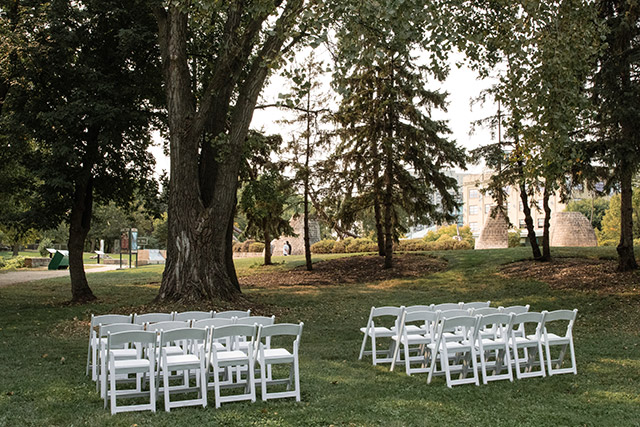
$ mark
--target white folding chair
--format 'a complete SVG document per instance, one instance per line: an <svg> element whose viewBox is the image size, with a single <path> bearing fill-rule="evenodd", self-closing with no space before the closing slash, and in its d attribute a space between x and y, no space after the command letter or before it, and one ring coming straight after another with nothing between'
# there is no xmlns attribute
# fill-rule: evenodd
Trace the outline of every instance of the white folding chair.
<svg viewBox="0 0 640 427"><path fill-rule="evenodd" d="M209 371L210 368L210 360L211 358L210 351L220 351L225 350L228 343L228 339L214 340L211 337L211 331L217 327L226 326L234 324L235 320L234 318L214 318L210 319L205 319L197 320L192 323L192 327L198 329L205 329L209 331L209 336L208 345L204 348L206 356L206 366ZM213 387L213 382L209 384Z"/></svg>
<svg viewBox="0 0 640 427"><path fill-rule="evenodd" d="M191 321L187 320L177 321L165 321L145 324L145 330L154 332L158 334L158 343L160 343L160 335L161 331L169 331L179 329L189 328L191 325ZM163 345L163 351L169 355L177 355L186 354L187 350L184 343L177 342L172 345ZM184 378L183 383L188 383L188 372L184 371L183 376ZM156 362L160 363L160 347L158 347L158 354L156 354ZM156 385L160 386L159 381Z"/></svg>
<svg viewBox="0 0 640 427"><path fill-rule="evenodd" d="M98 353L100 346L97 335L97 329L100 324L105 325L117 323L132 323L132 315L121 315L117 314L97 315L91 314L89 334L89 339L86 370L86 375L89 375L90 368L91 370L93 381L98 381ZM104 342L106 345L106 338L104 338Z"/></svg>
<svg viewBox="0 0 640 427"><path fill-rule="evenodd" d="M110 383L109 392L104 394L104 406L107 407L107 399L110 398L111 413L145 410L156 411L156 390L154 382L155 377L154 370L157 338L155 333L144 331L122 331L124 332L109 333L107 339L106 363L107 367L102 373L103 382L106 383L108 378ZM149 381L149 392L138 390L117 390L117 376L127 376L135 373L137 378L148 375ZM149 404L135 404L123 406L117 406L117 397L136 397L149 394ZM115 356L114 352L123 346L128 347L134 345L137 353L135 358L123 360Z"/></svg>
<svg viewBox="0 0 640 427"><path fill-rule="evenodd" d="M490 301L485 301L487 302L476 302L462 303L462 309L469 310L469 309L473 309L486 308L490 306Z"/></svg>
<svg viewBox="0 0 640 427"><path fill-rule="evenodd" d="M169 412L171 408L187 406L207 406L207 371L205 359L205 350L208 333L206 329L183 328L164 331L160 333L160 356L158 374L158 384L161 371L162 373L165 411ZM182 393L197 390L198 398L185 400L171 401L170 396L172 392L178 391ZM176 388L170 387L170 375L172 371L181 371L185 372L183 384ZM167 350L181 342L184 343L184 354L175 354ZM190 386L190 371L195 371L196 383L195 389Z"/></svg>
<svg viewBox="0 0 640 427"><path fill-rule="evenodd" d="M188 311L184 312L173 312L173 320L178 321L186 321L193 320L191 321L197 320L213 318L213 311L205 312L207 311Z"/></svg>
<svg viewBox="0 0 640 427"><path fill-rule="evenodd" d="M439 359L441 366L440 372L444 372L446 378L447 388L456 385L472 383L479 386L479 381L477 369L477 362L475 348L478 317L466 316L461 316L457 317L443 317L439 324L435 342L427 345L433 354L427 383L430 383L436 371L436 364ZM445 331L454 329L453 330L459 329L463 331L455 341L448 341L444 335ZM458 379L452 379L453 374L459 374ZM466 376L471 373L470 377Z"/></svg>
<svg viewBox="0 0 640 427"><path fill-rule="evenodd" d="M96 390L100 392L101 397L105 397L107 390L107 384L103 379L103 373L107 371L107 343L109 334L130 331L143 331L143 325L139 325L128 323L114 323L105 325L100 324L98 328L97 340L99 347L97 351L97 360L98 368L96 384ZM133 348L124 345L120 348L112 347L111 353L113 358L121 360L134 359L138 357L138 352ZM136 388L139 392L141 385L141 379L136 381Z"/></svg>
<svg viewBox="0 0 640 427"><path fill-rule="evenodd" d="M395 341L393 360L390 371L393 371L397 363L404 363L405 367L405 371L408 376L414 373L425 373L429 371L430 365L430 358L434 356L427 345L433 342L434 337L439 318L440 312L426 311L415 311L411 312L405 311L400 322L399 333L391 338ZM408 332L408 326L412 326L417 329L425 332L421 334ZM400 346L402 346L404 357L400 358ZM414 363L418 363L420 367L412 367Z"/></svg>
<svg viewBox="0 0 640 427"><path fill-rule="evenodd" d="M133 323L137 324L141 324L154 323L168 321L173 321L173 313L155 313L139 314L135 313L133 317Z"/></svg>
<svg viewBox="0 0 640 427"><path fill-rule="evenodd" d="M441 319L445 318L458 317L470 316L471 310L456 309L447 310L439 311ZM464 332L462 328L450 328L445 330L443 336L445 340L452 341L457 341L460 339L460 335Z"/></svg>
<svg viewBox="0 0 640 427"><path fill-rule="evenodd" d="M462 302L458 302L460 303L442 303L433 305L433 311L445 311L461 309L464 303Z"/></svg>
<svg viewBox="0 0 640 427"><path fill-rule="evenodd" d="M546 376L542 348L542 329L544 326L544 320L547 312L544 311L540 313L534 312L521 313L513 316L512 321L512 330L510 339L510 343L513 353L513 358L515 365L517 379L542 376ZM532 325L529 327L535 327L535 332L532 334L527 334L527 325ZM524 336L520 336L519 329L521 324L524 331ZM524 350L524 355L520 357L519 350ZM536 363L539 367L539 370L534 370Z"/></svg>
<svg viewBox="0 0 640 427"><path fill-rule="evenodd" d="M400 319L405 307L395 307L387 306L385 307L372 307L368 321L366 326L359 330L364 334L359 357L361 361L364 355L372 355L372 362L374 366L380 363L391 363L393 359L391 354L394 348L393 341L387 350L377 350L378 339L389 339L396 334L398 329ZM371 351L366 350L366 345L369 338L371 341ZM383 326L384 322L383 318L387 318L387 326ZM378 358L379 354L387 357Z"/></svg>
<svg viewBox="0 0 640 427"><path fill-rule="evenodd" d="M546 313L544 323L542 338L542 342L545 347L547 364L547 368L549 376L559 374L570 373L577 374L575 355L572 333L573 328L577 314L577 309L572 310L559 310ZM567 322L566 330L563 335L548 332L549 326L554 327L553 323L563 323ZM568 347L572 366L563 368L562 366L566 353ZM560 346L559 356L552 360L551 347Z"/></svg>
<svg viewBox="0 0 640 427"><path fill-rule="evenodd" d="M530 305L518 305L503 307L499 307L500 312L508 314L513 314L515 315L529 312ZM524 324L519 324L517 329L512 331L516 336L524 337L525 335ZM526 353L526 348L525 351Z"/></svg>
<svg viewBox="0 0 640 427"><path fill-rule="evenodd" d="M490 307L483 307L481 308L471 309L469 313L473 316L485 316L495 314L501 314L500 308ZM479 337L485 337L490 338L494 336L496 332L495 325L491 325L483 326L479 327L479 332L478 330ZM489 330L486 326L490 326Z"/></svg>
<svg viewBox="0 0 640 427"><path fill-rule="evenodd" d="M213 318L238 318L249 317L251 312L250 308L249 310L244 311L238 310L231 310L220 312L214 312Z"/></svg>
<svg viewBox="0 0 640 427"><path fill-rule="evenodd" d="M434 311L433 309L434 305L433 304L429 305L417 305L409 306L405 307L405 312L410 313L420 311ZM404 326L408 334L423 334L427 332L427 331L420 328L416 325L409 324Z"/></svg>
<svg viewBox="0 0 640 427"><path fill-rule="evenodd" d="M257 346L255 357L257 364L260 365L260 374L261 396L263 401L270 399L294 397L297 402L301 400L300 390L299 367L299 346L303 327L303 323L298 324L281 324L260 326L258 331ZM288 378L282 379L274 379L267 376L267 372L271 372L272 365L280 365L283 364L291 364ZM285 336L295 337L294 338L290 352L286 347L268 348L266 342ZM286 384L286 391L274 392L268 392L268 385Z"/></svg>
<svg viewBox="0 0 640 427"><path fill-rule="evenodd" d="M224 350L216 351L212 348L210 351L210 361L213 374L215 398L216 408L220 407L221 403L234 401L249 400L255 403L254 354L254 342L257 329L255 325L230 325L226 326L217 327L212 330L212 340L229 339L229 343ZM220 375L229 371L222 372L223 369L243 368L246 367L246 381L239 378L236 382L221 384ZM246 393L233 395L221 396L221 386L232 387L244 387ZM237 348L239 340L242 337L248 341L248 354Z"/></svg>
<svg viewBox="0 0 640 427"><path fill-rule="evenodd" d="M507 379L512 382L513 378L512 368L510 354L509 340L511 335L512 319L514 315L501 313L495 313L479 317L478 325L477 344L478 355L480 359L483 383L485 385L490 381ZM482 331L487 331L492 333L492 335L482 335ZM500 373L506 368L507 373ZM491 370L491 376L487 373Z"/></svg>

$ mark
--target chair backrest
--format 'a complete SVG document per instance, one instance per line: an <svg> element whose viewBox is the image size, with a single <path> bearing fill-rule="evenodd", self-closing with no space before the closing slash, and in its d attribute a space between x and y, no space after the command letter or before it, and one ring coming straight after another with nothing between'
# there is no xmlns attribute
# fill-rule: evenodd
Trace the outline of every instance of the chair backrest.
<svg viewBox="0 0 640 427"><path fill-rule="evenodd" d="M182 341L186 340L191 341L200 341L204 342L207 338L207 329L181 328L180 329L166 330L161 331L160 342L162 347L171 343L178 341Z"/></svg>
<svg viewBox="0 0 640 427"><path fill-rule="evenodd" d="M255 336L257 329L255 325L251 325L231 324L233 325L222 326L214 328L212 332L212 338L216 339L228 337L250 337L253 339Z"/></svg>
<svg viewBox="0 0 640 427"><path fill-rule="evenodd" d="M471 343L475 342L477 334L477 325L479 316L474 316L464 315L462 316L458 316L446 318L441 318L442 320L438 327L437 338L438 342L441 343L446 340L442 339L443 332L454 330L458 330L463 333L458 334L459 338L458 341L471 342Z"/></svg>
<svg viewBox="0 0 640 427"><path fill-rule="evenodd" d="M235 318L249 317L250 315L251 310L250 309L245 311L237 310L231 310L220 312L214 312L213 318L230 318L237 317Z"/></svg>
<svg viewBox="0 0 640 427"><path fill-rule="evenodd" d="M139 330L137 331L126 331L111 333L108 334L107 345L108 349L126 344L137 343L145 345L155 345L157 337L155 333L153 332Z"/></svg>
<svg viewBox="0 0 640 427"><path fill-rule="evenodd" d="M517 305L505 307L500 307L501 311L505 313L512 314L518 314L525 313L529 311L530 305L526 304L528 305Z"/></svg>
<svg viewBox="0 0 640 427"><path fill-rule="evenodd" d="M499 313L492 313L494 314L481 315L479 316L478 325L478 330L484 329L493 331L494 337L502 337L506 338L510 336L513 314Z"/></svg>
<svg viewBox="0 0 640 427"><path fill-rule="evenodd" d="M133 316L131 314L127 315L113 314L100 315L96 315L92 314L91 317L91 328L98 326L100 324L104 325L116 323L132 323Z"/></svg>
<svg viewBox="0 0 640 427"><path fill-rule="evenodd" d="M402 313L404 307L386 306L381 307L372 307L371 312L371 318L386 316L390 316L399 317Z"/></svg>
<svg viewBox="0 0 640 427"><path fill-rule="evenodd" d="M572 310L557 310L546 313L544 320L544 333L547 334L547 327L550 323L555 322L568 322L566 329L565 336L570 336L572 332L573 326L577 315L578 309Z"/></svg>
<svg viewBox="0 0 640 427"><path fill-rule="evenodd" d="M420 327L425 329L427 336L434 337L435 335L435 329L440 318L440 312L437 312L424 310L422 311L415 311L411 312L405 311L401 321L401 327L403 335L407 336L407 331L404 325L418 323Z"/></svg>
<svg viewBox="0 0 640 427"><path fill-rule="evenodd" d="M544 324L545 316L548 312L544 311L542 312L529 312L513 315L512 322L512 330L516 330L518 326L522 325L524 329L527 324L535 324L535 334L539 337L542 331L542 328Z"/></svg>
<svg viewBox="0 0 640 427"><path fill-rule="evenodd" d="M231 325L234 324L234 319L230 318L214 318L210 319L205 319L197 320L193 323L192 327L201 329L208 328L212 328Z"/></svg>
<svg viewBox="0 0 640 427"><path fill-rule="evenodd" d="M173 321L173 313L155 313L139 314L135 313L133 319L133 323L139 324L150 323L154 323L166 321Z"/></svg>
<svg viewBox="0 0 640 427"><path fill-rule="evenodd" d="M273 325L275 322L275 315L269 317L265 316L257 316L243 317L235 319L235 324L253 325L254 324L261 326Z"/></svg>
<svg viewBox="0 0 640 427"><path fill-rule="evenodd" d="M433 306L433 310L436 311L446 311L460 309L462 308L463 303L442 303L440 304L436 304Z"/></svg>
<svg viewBox="0 0 640 427"><path fill-rule="evenodd" d="M184 321L166 321L154 323L150 323L146 325L146 330L151 331L168 331L177 329L190 328L190 322L186 320Z"/></svg>
<svg viewBox="0 0 640 427"><path fill-rule="evenodd" d="M174 320L178 321L189 320L195 320L208 319L213 318L213 311L206 312L204 311L187 311L185 312L174 312Z"/></svg>
<svg viewBox="0 0 640 427"><path fill-rule="evenodd" d="M443 318L448 318L466 316L470 316L469 311L469 310L456 309L452 309L450 310L444 310L440 311L440 317Z"/></svg>
<svg viewBox="0 0 640 427"><path fill-rule="evenodd" d="M472 309L472 315L479 315L484 316L494 314L502 313L502 312L499 308L491 307L482 307L484 308L480 308Z"/></svg>
<svg viewBox="0 0 640 427"><path fill-rule="evenodd" d="M490 301L485 301L487 302L475 302L463 303L462 306L463 309L473 309L486 308L490 306Z"/></svg>
<svg viewBox="0 0 640 427"><path fill-rule="evenodd" d="M434 311L433 309L434 305L432 304L430 305L417 305L407 306L404 310L408 313L419 311Z"/></svg>
<svg viewBox="0 0 640 427"><path fill-rule="evenodd" d="M263 338L275 336L295 336L300 337L302 332L303 326L304 325L302 322L298 324L285 323L270 325L260 326L258 336L259 338Z"/></svg>
<svg viewBox="0 0 640 427"><path fill-rule="evenodd" d="M143 331L144 327L142 325L127 323L113 323L104 325L100 324L99 327L98 337L106 337L110 334L118 333L128 331Z"/></svg>

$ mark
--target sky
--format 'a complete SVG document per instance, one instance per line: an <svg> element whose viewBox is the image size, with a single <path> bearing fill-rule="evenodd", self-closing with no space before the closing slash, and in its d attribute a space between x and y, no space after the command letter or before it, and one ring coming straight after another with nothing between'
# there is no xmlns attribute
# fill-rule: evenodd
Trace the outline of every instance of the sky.
<svg viewBox="0 0 640 427"><path fill-rule="evenodd" d="M469 150L476 148L491 141L491 133L489 129L483 128L477 128L470 134L471 127L473 122L491 115L495 114L496 107L491 103L470 105L472 100L480 95L481 91L489 87L491 81L477 79L475 72L464 66L460 69L451 64L451 70L447 79L443 82L433 82L427 85L429 89L438 89L449 93L448 100L449 104L447 112L434 110L433 118L448 121L449 127L452 131L450 138L455 139L459 145ZM276 108L256 109L251 125L252 129L262 130L269 134L280 133L285 141L289 140L286 127L276 122L286 117L286 112ZM276 101L279 93L286 92L286 80L279 76L274 76L268 83L263 92L258 104L270 104ZM150 149L157 161L156 171L158 175L164 170L169 171L169 159L164 155L160 135L155 136L156 145ZM468 165L468 172L479 172L483 166L475 165ZM454 56L451 62L461 59Z"/></svg>

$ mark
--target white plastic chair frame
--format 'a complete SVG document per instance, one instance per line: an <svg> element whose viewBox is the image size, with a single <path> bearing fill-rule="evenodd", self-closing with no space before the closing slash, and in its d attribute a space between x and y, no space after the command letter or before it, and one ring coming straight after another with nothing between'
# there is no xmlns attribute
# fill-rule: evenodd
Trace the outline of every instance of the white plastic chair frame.
<svg viewBox="0 0 640 427"><path fill-rule="evenodd" d="M169 412L171 408L190 406L207 406L207 369L205 365L205 349L208 337L208 330L204 329L184 328L162 331L160 335L160 356L158 374L158 388L161 371L163 375L163 387L165 411ZM174 401L170 400L171 392L177 390L181 392L198 391L198 398ZM171 371L184 371L184 382L180 388L171 388L169 383ZM168 349L176 342L185 342L185 354L172 354ZM190 371L195 371L196 383L196 388L190 387ZM196 343L203 344L197 347Z"/></svg>
<svg viewBox="0 0 640 427"><path fill-rule="evenodd" d="M495 313L485 315L479 317L477 339L477 347L481 368L483 384L493 381L507 379L513 383L513 375L510 354L509 340L511 335L512 322L514 314ZM492 332L492 336L482 335L483 330ZM507 373L500 373L506 368ZM487 373L491 370L491 376Z"/></svg>
<svg viewBox="0 0 640 427"><path fill-rule="evenodd" d="M442 303L433 305L433 311L444 311L462 309L462 307L464 303L462 302L458 302L460 303Z"/></svg>
<svg viewBox="0 0 640 427"><path fill-rule="evenodd" d="M208 311L210 312L202 311L188 311L184 312L173 312L173 320L178 321L192 321L213 318L214 311Z"/></svg>
<svg viewBox="0 0 640 427"><path fill-rule="evenodd" d="M107 343L109 334L132 331L143 331L143 325L127 323L115 323L104 325L100 324L97 337L99 348L98 347L97 357L99 370L97 374L96 386L96 390L100 392L101 397L105 397L107 393L107 382L105 381L104 374L107 370ZM112 348L111 352L113 358L121 360L134 359L138 357L136 349L129 348L125 346L122 348ZM141 391L141 378L136 378L136 390Z"/></svg>
<svg viewBox="0 0 640 427"><path fill-rule="evenodd" d="M487 302L482 301L484 302L477 302L461 303L462 307L461 308L466 310L473 309L488 308L490 305L490 301L485 301Z"/></svg>
<svg viewBox="0 0 640 427"><path fill-rule="evenodd" d="M231 310L220 312L214 312L213 318L236 318L249 317L251 312L251 310L249 309L245 311L237 310Z"/></svg>
<svg viewBox="0 0 640 427"><path fill-rule="evenodd" d="M165 321L154 323L149 323L145 324L145 330L155 332L158 334L158 342L160 345L160 335L161 331L169 331L178 329L191 328L191 320L175 320L173 321ZM176 344L163 346L164 352L169 355L177 355L186 354L187 350L186 347L186 343L174 343ZM184 371L182 375L183 377L183 384L187 384L189 380L188 372ZM158 347L158 354L156 354L156 362L159 363L161 359L160 356L160 347ZM172 389L183 388L181 387L172 387ZM158 379L157 385L160 386L159 377ZM176 378L175 376L169 379Z"/></svg>
<svg viewBox="0 0 640 427"><path fill-rule="evenodd" d="M296 401L301 401L299 370L299 347L304 323L298 324L283 324L260 326L258 330L257 343L258 345L255 356L257 364L260 365L260 374L261 396L262 400L294 397ZM292 353L285 348L269 348L263 340L268 341L277 336L291 336L295 337L292 345ZM288 378L282 379L274 379L267 376L267 372L271 372L271 366L277 364L291 364L291 366ZM286 384L286 391L282 392L268 392L268 385Z"/></svg>
<svg viewBox="0 0 640 427"><path fill-rule="evenodd" d="M393 371L397 363L404 364L406 374L410 375L413 373L424 373L429 372L432 352L427 345L433 342L440 315L440 312L426 311L417 311L411 312L405 311L400 322L399 334L392 337L395 343L393 359L390 370ZM425 332L423 334L409 333L409 326L413 326ZM400 359L400 346L402 346L404 357ZM419 367L411 367L416 363L420 363ZM415 322L419 322L421 325L410 325Z"/></svg>
<svg viewBox="0 0 640 427"><path fill-rule="evenodd" d="M96 328L101 324L106 325L116 323L132 323L132 315L121 315L117 314L97 315L91 314L89 334L89 339L86 370L86 375L89 375L89 371L91 370L93 381L98 381L98 353L100 346L99 340L98 340Z"/></svg>
<svg viewBox="0 0 640 427"><path fill-rule="evenodd" d="M223 351L210 350L210 359L211 367L213 372L215 399L216 408L220 407L221 403L234 401L249 400L255 403L254 354L254 342L257 329L255 325L231 325L214 328L211 335L212 341L225 338L229 338L229 344ZM242 381L239 377L237 382L229 384L221 384L220 377L221 369L226 368L241 368L246 366L246 380ZM235 387L244 386L245 390L245 394L222 396L220 390L223 385L227 387ZM240 337L247 339L247 353L241 350L237 349Z"/></svg>
<svg viewBox="0 0 640 427"><path fill-rule="evenodd" d="M393 360L392 354L394 347L393 340L390 344L389 349L385 350L377 350L377 340L380 338L390 338L395 335L399 325L400 318L404 310L404 306L398 307L384 306L386 307L372 307L369 316L366 327L360 328L360 330L364 335L358 360L362 360L364 355L372 355L372 362L374 366L380 363L391 363ZM394 326L390 327L380 326L375 325L376 319L385 316L394 318ZM369 338L371 342L371 351L365 349ZM379 353L387 357L378 357Z"/></svg>
<svg viewBox="0 0 640 427"><path fill-rule="evenodd" d="M439 359L441 368L445 375L447 387L451 388L455 385L467 384L471 383L479 386L479 381L477 367L476 345L478 317L465 316L445 318L444 316L439 324L435 342L428 345L433 354L431 361L427 383L431 382L434 374L436 373L436 364ZM463 332L458 337L457 341L449 341L444 336L445 331L460 328ZM451 378L453 374L459 374L459 378L455 379ZM467 373L471 373L471 377L467 377Z"/></svg>
<svg viewBox="0 0 640 427"><path fill-rule="evenodd" d="M103 372L103 381L106 382L108 376L110 381L109 393L104 395L104 404L106 409L108 396L110 398L111 414L130 411L147 410L156 411L156 391L154 381L155 357L157 341L155 333L144 331L122 331L124 332L108 333L106 358L108 371ZM116 376L128 374L135 374L139 378L143 375L148 375L150 380L149 389L149 403L120 406L117 406L117 396L123 396L134 397L148 394L139 390L117 390ZM115 358L113 351L120 346L134 344L138 353L136 359L122 360Z"/></svg>
<svg viewBox="0 0 640 427"><path fill-rule="evenodd" d="M133 317L133 323L137 324L154 323L168 321L173 321L173 313L153 313L139 314L135 313Z"/></svg>
<svg viewBox="0 0 640 427"><path fill-rule="evenodd" d="M542 332L547 312L544 311L540 313L534 312L521 313L513 316L512 320L511 347L513 351L513 358L516 370L516 375L517 379L542 376L546 376L544 362L542 347ZM531 323L535 324L535 333L527 335L525 329L524 336L520 336L519 327ZM525 349L524 358L520 358L519 349ZM536 371L532 368L537 364L540 369Z"/></svg>
<svg viewBox="0 0 640 427"><path fill-rule="evenodd" d="M545 317L542 337L542 341L545 348L547 365L547 369L549 376L560 374L570 373L577 374L575 354L572 332L578 309L572 310L558 310L546 313ZM547 328L550 323L558 321L567 321L568 323L565 334L561 336L547 331ZM563 363L566 353L568 347L570 354L571 366L562 368ZM551 350L552 346L560 346L560 353L557 359L552 359Z"/></svg>

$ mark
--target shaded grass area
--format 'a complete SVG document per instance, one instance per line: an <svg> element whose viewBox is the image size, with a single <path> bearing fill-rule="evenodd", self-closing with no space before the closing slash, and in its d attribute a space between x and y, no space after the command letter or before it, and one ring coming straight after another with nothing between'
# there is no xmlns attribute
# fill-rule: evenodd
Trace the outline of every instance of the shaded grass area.
<svg viewBox="0 0 640 427"><path fill-rule="evenodd" d="M302 403L289 400L226 404L215 410L211 392L208 409L193 407L173 410L168 415L159 409L157 414L142 412L111 416L103 407L94 385L84 374L87 338L84 323L91 313L107 313L125 306L147 305L156 295L163 267L149 266L135 270L93 274L87 277L99 301L90 305L70 306L63 303L69 298L68 279L52 279L0 289L0 368L0 425L191 425L433 425L570 425L617 426L640 425L640 295L554 290L543 282L527 279L507 279L495 273L501 264L531 257L526 248L504 250L439 252L449 263L449 269L423 277L372 283L365 278L358 284L319 287L255 288L245 291L246 298L279 313L278 322L305 322L301 351ZM390 373L387 366L372 367L369 360L357 361L361 337L357 329L365 323L371 306L490 300L493 305L531 304L531 310L578 308L579 314L574 333L579 375L567 375L447 389L441 376L428 386L425 375L406 376L402 371ZM287 257L285 264L260 268L258 259L238 259L238 275L291 268L304 262L303 257ZM615 248L555 249L554 256L615 257Z"/></svg>

